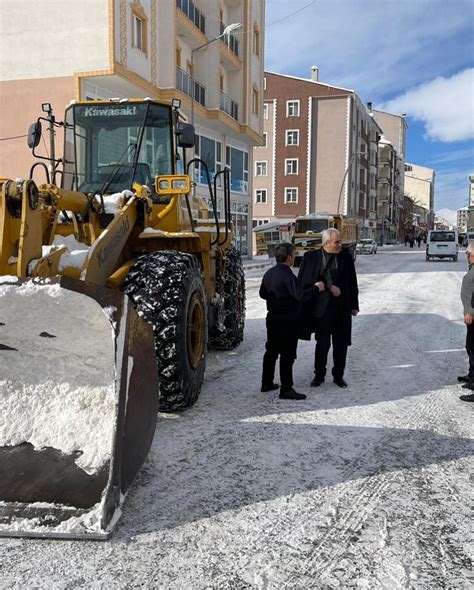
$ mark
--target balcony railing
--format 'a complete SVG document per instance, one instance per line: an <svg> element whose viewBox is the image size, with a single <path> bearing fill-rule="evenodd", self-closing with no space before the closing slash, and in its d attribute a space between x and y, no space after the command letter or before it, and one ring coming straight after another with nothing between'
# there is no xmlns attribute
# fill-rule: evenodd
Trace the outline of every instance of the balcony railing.
<svg viewBox="0 0 474 590"><path fill-rule="evenodd" d="M236 37L231 34L227 34L221 39L224 44L228 47L230 51L236 55L239 59L239 42ZM220 23L220 34L222 35L226 26L221 20Z"/></svg>
<svg viewBox="0 0 474 590"><path fill-rule="evenodd" d="M234 119L237 121L239 120L238 115L239 117L239 105L227 95L221 91L220 96L220 108Z"/></svg>
<svg viewBox="0 0 474 590"><path fill-rule="evenodd" d="M205 35L206 22L206 18L202 12L195 6L192 0L176 0L176 4L179 9L192 21L201 32Z"/></svg>
<svg viewBox="0 0 474 590"><path fill-rule="evenodd" d="M190 75L179 67L176 67L176 88L191 97L197 102L205 106L206 102L206 91L205 87L198 82L192 79Z"/></svg>

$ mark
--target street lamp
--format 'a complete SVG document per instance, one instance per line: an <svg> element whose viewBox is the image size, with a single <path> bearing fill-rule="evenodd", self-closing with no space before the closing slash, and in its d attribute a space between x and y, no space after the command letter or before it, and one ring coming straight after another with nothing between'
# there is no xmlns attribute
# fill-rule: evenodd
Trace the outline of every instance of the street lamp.
<svg viewBox="0 0 474 590"><path fill-rule="evenodd" d="M191 79L192 83L191 96L191 124L195 125L194 124L194 98L195 90L194 67L194 54L198 51L208 46L214 42L226 36L233 32L240 31L243 27L242 23L233 23L225 27L225 28L220 35L201 45L197 47L191 51Z"/></svg>
<svg viewBox="0 0 474 590"><path fill-rule="evenodd" d="M357 151L352 154L349 160L349 162L343 177L339 193L337 209L337 213L341 212L340 211L340 205L343 189L345 182L347 176L352 165L354 158L358 155L364 155L364 152Z"/></svg>

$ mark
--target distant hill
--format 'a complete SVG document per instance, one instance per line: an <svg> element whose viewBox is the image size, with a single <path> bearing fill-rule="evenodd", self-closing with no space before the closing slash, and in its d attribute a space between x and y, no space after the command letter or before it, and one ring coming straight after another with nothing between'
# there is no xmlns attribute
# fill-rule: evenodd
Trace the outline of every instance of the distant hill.
<svg viewBox="0 0 474 590"><path fill-rule="evenodd" d="M457 212L458 211L445 208L435 212L436 216L446 219L449 223L449 224L456 225L457 223Z"/></svg>

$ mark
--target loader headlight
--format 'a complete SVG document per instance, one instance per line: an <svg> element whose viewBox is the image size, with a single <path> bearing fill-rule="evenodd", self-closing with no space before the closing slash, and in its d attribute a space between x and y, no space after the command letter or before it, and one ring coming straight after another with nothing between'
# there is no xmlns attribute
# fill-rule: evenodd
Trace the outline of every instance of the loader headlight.
<svg viewBox="0 0 474 590"><path fill-rule="evenodd" d="M161 176L156 178L155 186L157 194L164 194L168 195L171 194L188 193L190 190L190 180L189 176L185 175L177 175L175 176Z"/></svg>

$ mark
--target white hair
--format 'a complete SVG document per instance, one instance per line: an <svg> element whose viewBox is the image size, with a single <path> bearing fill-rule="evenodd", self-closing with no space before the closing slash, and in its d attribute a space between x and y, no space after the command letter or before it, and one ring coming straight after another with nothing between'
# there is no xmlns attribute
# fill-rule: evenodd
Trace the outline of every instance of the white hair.
<svg viewBox="0 0 474 590"><path fill-rule="evenodd" d="M322 244L323 246L331 241L333 233L340 237L340 232L335 228L329 228L322 231L321 236L322 240Z"/></svg>
<svg viewBox="0 0 474 590"><path fill-rule="evenodd" d="M469 242L467 246L467 250L469 253L474 254L474 244L473 242Z"/></svg>

